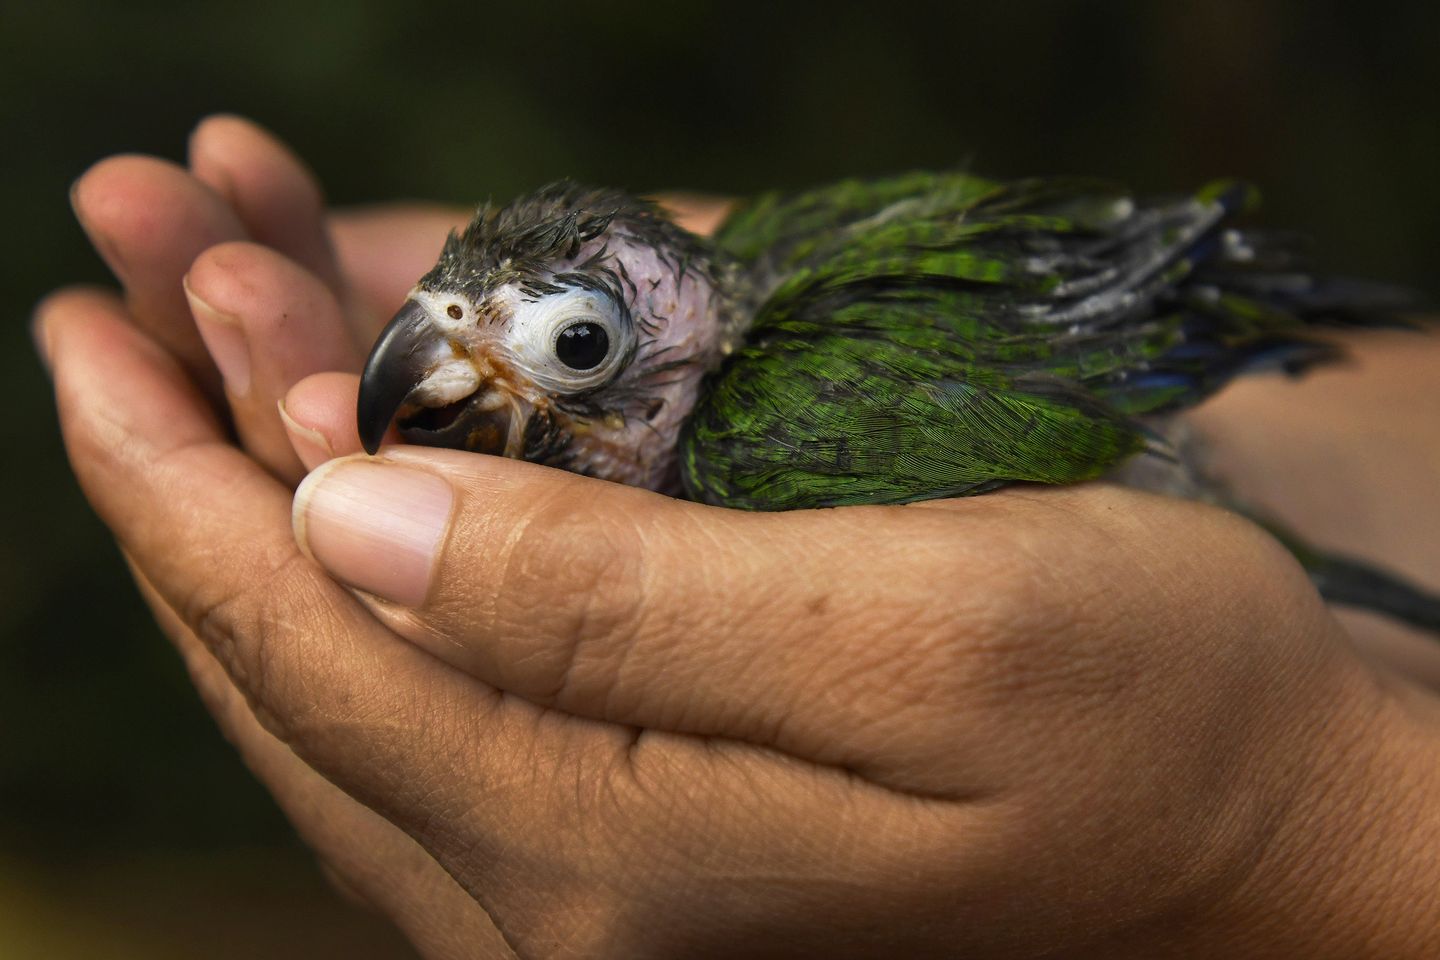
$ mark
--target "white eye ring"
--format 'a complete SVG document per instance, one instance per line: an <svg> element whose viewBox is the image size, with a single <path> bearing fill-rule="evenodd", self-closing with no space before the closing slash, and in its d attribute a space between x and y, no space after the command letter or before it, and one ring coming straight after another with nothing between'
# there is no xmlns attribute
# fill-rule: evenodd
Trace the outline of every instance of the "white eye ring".
<svg viewBox="0 0 1440 960"><path fill-rule="evenodd" d="M517 304L512 315L510 344L516 358L538 385L547 390L569 393L590 389L608 382L632 351L635 335L632 324L624 322L615 305L606 295L581 288L573 288L561 293L544 297L532 302ZM560 340L567 331L583 324L595 325L608 343L608 351L594 366L582 369L568 364L560 358Z"/></svg>

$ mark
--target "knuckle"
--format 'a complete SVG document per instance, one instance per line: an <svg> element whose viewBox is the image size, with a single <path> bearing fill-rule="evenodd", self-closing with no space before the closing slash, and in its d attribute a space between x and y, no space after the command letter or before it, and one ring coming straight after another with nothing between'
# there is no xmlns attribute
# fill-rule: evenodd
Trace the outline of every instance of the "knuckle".
<svg viewBox="0 0 1440 960"><path fill-rule="evenodd" d="M977 711L1013 710L1042 698L1090 698L1112 689L1133 671L1122 651L1116 651L1108 576L1096 576L1095 565L1105 563L1098 545L1084 531L1030 538L1018 530L1003 536L985 537L981 551L937 558L924 589L902 618L886 623L886 632L905 637L902 643L889 643L884 657L857 650L857 662L872 667L861 675L877 703L901 716L921 710L941 729L973 722ZM935 583L949 584L942 602L935 602Z"/></svg>
<svg viewBox="0 0 1440 960"><path fill-rule="evenodd" d="M1125 643L1126 632L1118 629L1113 567L1102 570L1108 561L1085 531L1071 531L1066 548L1049 557L1025 553L1011 558L991 585L989 608L978 636L972 637L966 650L967 692L976 702L1031 710L1039 700L1050 704L1103 703L1135 674L1135 644Z"/></svg>
<svg viewBox="0 0 1440 960"><path fill-rule="evenodd" d="M244 241L230 241L209 247L199 255L191 266L185 281L191 291L217 310L234 315L249 315L256 300L262 295L264 286L255 275L274 255L255 244Z"/></svg>
<svg viewBox="0 0 1440 960"><path fill-rule="evenodd" d="M493 630L502 638L519 638L530 643L532 652L515 666L525 673L519 679L530 692L545 696L558 696L576 681L594 679L591 667L610 663L622 653L641 616L644 583L645 543L643 520L622 505L595 509L590 482L566 480L507 520L491 577Z"/></svg>
<svg viewBox="0 0 1440 960"><path fill-rule="evenodd" d="M246 585L238 590L201 586L181 604L179 613L224 668L269 731L291 743L304 736L308 698L296 695L296 685L304 686L304 677L293 669L301 653L300 644L325 646L323 634L329 630L328 603L310 584L310 578L297 575L296 567L307 563L299 553L275 551L278 556L261 553L249 562L245 575L227 581ZM234 565L234 557L226 557L224 562Z"/></svg>

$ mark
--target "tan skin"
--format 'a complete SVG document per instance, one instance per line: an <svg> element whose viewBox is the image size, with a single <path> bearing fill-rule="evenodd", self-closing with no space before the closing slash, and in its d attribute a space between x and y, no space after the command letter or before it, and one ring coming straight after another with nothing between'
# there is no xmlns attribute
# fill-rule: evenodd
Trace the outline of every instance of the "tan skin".
<svg viewBox="0 0 1440 960"><path fill-rule="evenodd" d="M423 603L404 606L344 588L299 549L291 530L291 494L307 463L358 449L350 419L361 347L433 256L453 212L394 206L324 218L317 188L285 148L244 120L212 117L195 132L189 169L139 157L107 159L78 182L75 208L126 291L62 290L36 311L73 467L222 727L342 884L394 920L427 957L963 956L968 957L1427 957L1439 954L1440 713L1432 696L1403 678L1395 650L1363 656L1287 554L1250 524L1218 510L1096 484L911 506L753 515L708 508L518 462L402 447L382 453L382 470L417 469L450 485L453 521ZM1364 350L1362 366L1301 387L1260 382L1214 406L1204 424L1242 437L1230 460L1267 453L1271 468L1231 470L1258 501L1433 580L1440 567L1428 488L1440 451L1440 417L1407 422L1404 444L1385 443L1387 497L1346 487L1363 475L1396 390L1436 406L1437 348L1415 339ZM223 391L182 291L189 291L239 327L250 358L244 391ZM1270 415L1287 419L1289 443L1245 439ZM714 204L683 213L692 228L715 220ZM1326 469L1306 474L1327 436Z"/></svg>

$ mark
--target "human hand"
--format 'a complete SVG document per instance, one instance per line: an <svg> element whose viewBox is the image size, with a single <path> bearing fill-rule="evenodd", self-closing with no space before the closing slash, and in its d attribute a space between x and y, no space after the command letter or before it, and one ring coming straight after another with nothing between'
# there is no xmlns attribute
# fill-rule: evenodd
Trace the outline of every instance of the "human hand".
<svg viewBox="0 0 1440 960"><path fill-rule="evenodd" d="M319 223L323 201L310 173L274 138L239 118L217 117L200 124L191 140L191 169L143 156L107 158L85 174L72 191L72 203L91 240L123 284L125 318L181 364L191 396L172 413L204 417L250 441L252 456L288 483L304 473L284 436L276 400L291 385L287 379L342 361L358 365L361 353L350 343L366 343L384 323L388 294L399 298L464 212L413 203L351 211ZM313 772L256 721L244 698L203 645L136 571L139 586L166 632L176 644L211 712L342 889L367 901L395 920L428 956L505 955L502 943L479 907L411 839ZM185 286L204 292L255 346L245 359L255 388L216 406L223 389L185 297ZM96 291L73 289L53 295L36 313L94 310L120 317L121 301ZM284 322L307 299L320 308L302 324ZM316 296L317 277L347 305L343 311L332 293ZM197 283L184 281L192 266L209 275ZM128 396L127 404L158 400L156 393ZM45 327L36 325L43 352ZM177 523L184 514L166 512Z"/></svg>
<svg viewBox="0 0 1440 960"><path fill-rule="evenodd" d="M1344 338L1348 362L1321 367L1298 380L1280 375L1241 378L1189 417L1191 423L1206 434L1215 457L1210 466L1242 501L1301 536L1309 545L1366 560L1440 594L1440 512L1434 509L1435 477L1440 474L1440 339L1432 330L1365 331ZM1336 615L1362 652L1412 680L1440 691L1440 647L1434 635L1370 612L1339 607Z"/></svg>
<svg viewBox="0 0 1440 960"><path fill-rule="evenodd" d="M113 300L68 294L42 309L70 452L90 496L143 572L251 760L309 832L412 934L469 930L445 943L419 943L437 956L504 951L475 904L483 904L520 955L860 954L1185 956L1426 954L1436 934L1406 912L1426 844L1434 841L1433 728L1422 707L1387 690L1347 650L1290 559L1245 524L1211 510L1101 487L1002 494L948 504L756 516L717 511L509 461L399 448L380 462L343 459L306 485L296 506L309 550L371 596L343 592L300 555L287 530L288 491L232 446L172 360L127 323ZM201 637L292 756L261 730L193 638ZM429 493L364 500L374 480L418 483ZM265 287L272 304L304 285L281 278ZM427 502L449 533L422 535ZM394 565L374 564L388 521ZM379 813L357 807L312 769ZM367 833L333 827L351 816Z"/></svg>

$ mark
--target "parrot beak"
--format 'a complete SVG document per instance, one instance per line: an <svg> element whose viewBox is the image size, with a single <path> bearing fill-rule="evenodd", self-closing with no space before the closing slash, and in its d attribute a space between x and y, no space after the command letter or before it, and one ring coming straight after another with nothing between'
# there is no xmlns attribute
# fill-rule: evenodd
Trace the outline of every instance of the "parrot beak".
<svg viewBox="0 0 1440 960"><path fill-rule="evenodd" d="M463 449L481 453L519 457L524 447L524 430L528 419L525 404L509 390L493 355L474 356L431 321L423 304L409 299L377 338L361 377L357 407L357 428L363 447L370 455L376 452L392 421L398 420L399 432L407 443Z"/></svg>
<svg viewBox="0 0 1440 960"><path fill-rule="evenodd" d="M367 453L374 454L392 421L410 394L428 375L430 368L430 351L441 334L431 323L423 306L414 300L407 300L383 331L370 352L361 377L357 407L357 423L360 440Z"/></svg>

